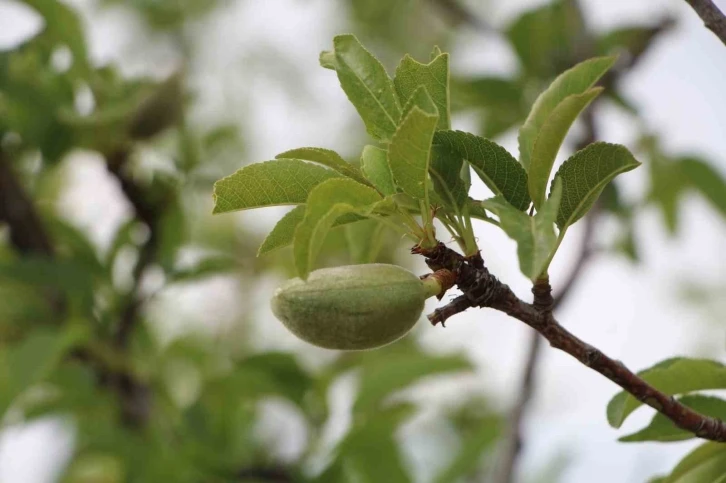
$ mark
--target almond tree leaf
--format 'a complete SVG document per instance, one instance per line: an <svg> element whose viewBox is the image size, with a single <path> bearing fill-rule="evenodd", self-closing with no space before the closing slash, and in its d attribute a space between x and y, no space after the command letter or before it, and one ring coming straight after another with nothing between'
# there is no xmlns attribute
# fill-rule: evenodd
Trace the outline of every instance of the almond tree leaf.
<svg viewBox="0 0 726 483"><path fill-rule="evenodd" d="M726 181L723 176L710 165L702 160L692 157L681 158L680 163L681 173L685 174L691 186L695 188L720 212L722 216L726 217Z"/></svg>
<svg viewBox="0 0 726 483"><path fill-rule="evenodd" d="M547 89L536 100L526 120L520 129L519 136L520 162L529 172L532 152L540 130L554 109L567 97L574 94L581 94L590 89L605 72L614 64L616 57L597 57L578 64L558 76Z"/></svg>
<svg viewBox="0 0 726 483"><path fill-rule="evenodd" d="M625 147L621 145L598 142L592 144L577 152L562 164L553 181L560 178L563 186L563 196L557 220L557 224L560 229L565 229L574 223L587 213L599 196L606 185L619 174L632 170L641 165Z"/></svg>
<svg viewBox="0 0 726 483"><path fill-rule="evenodd" d="M360 171L359 167L348 162L344 159L335 151L323 148L311 147L304 147L287 151L276 156L276 159L297 159L315 162L326 166L346 176L362 183L370 186L370 184Z"/></svg>
<svg viewBox="0 0 726 483"><path fill-rule="evenodd" d="M342 214L361 212L382 199L378 192L351 179L342 178L327 180L312 190L308 199L304 219L298 224L294 238L294 253L295 263L300 277L306 279L322 246L326 234Z"/></svg>
<svg viewBox="0 0 726 483"><path fill-rule="evenodd" d="M671 396L700 390L717 389L726 388L726 366L716 361L704 359L673 358L665 360L646 370L639 372L638 376L660 391ZM614 396L608 404L607 409L608 423L618 429L632 412L643 404L631 395L623 391Z"/></svg>
<svg viewBox="0 0 726 483"><path fill-rule="evenodd" d="M463 207L468 198L468 188L464 180L461 175L462 168L465 164L463 158L457 153L445 146L439 145L433 145L430 167L429 169L434 188L442 200L449 205L458 208Z"/></svg>
<svg viewBox="0 0 726 483"><path fill-rule="evenodd" d="M410 112L414 107L418 107L425 112L433 113L437 112L437 108L425 86L419 86L407 100L402 110L402 119L405 119Z"/></svg>
<svg viewBox="0 0 726 483"><path fill-rule="evenodd" d="M637 432L618 438L622 442L633 442L652 441L667 442L680 441L695 438L695 434L677 427L673 423L661 413L656 413L654 417L648 426ZM726 420L726 401L720 398L695 394L697 395L689 395L679 398L679 402L692 409L704 415L724 420Z"/></svg>
<svg viewBox="0 0 726 483"><path fill-rule="evenodd" d="M370 145L366 145L363 150L361 158L361 168L364 174L367 178L379 192L386 196L392 195L396 193L396 189L392 174L388 162L388 154L386 150Z"/></svg>
<svg viewBox="0 0 726 483"><path fill-rule="evenodd" d="M281 218L264 240L258 251L257 256L260 256L271 251L290 245L294 239L295 230L304 217L306 209L306 205L302 204L295 207Z"/></svg>
<svg viewBox="0 0 726 483"><path fill-rule="evenodd" d="M690 453L678 463L671 474L663 479L663 483L715 483L720 482L722 477L726 474L726 448L723 444L712 442L707 442L694 450Z"/></svg>
<svg viewBox="0 0 726 483"><path fill-rule="evenodd" d="M321 62L324 67L335 67L340 83L348 98L355 107L366 126L367 132L373 137L380 141L389 141L395 132L401 115L400 106L396 97L393 83L380 62L368 51L363 47L354 35L347 34L334 37L334 45L335 63L331 62L330 55L325 53L321 55Z"/></svg>
<svg viewBox="0 0 726 483"><path fill-rule="evenodd" d="M405 56L397 67L394 82L395 89L401 103L407 103L417 89L422 86L427 90L437 108L439 115L437 129L450 129L449 75L449 53L444 53L437 56L427 64L419 63L409 55Z"/></svg>
<svg viewBox="0 0 726 483"><path fill-rule="evenodd" d="M542 124L533 146L531 154L531 160L528 172L528 185L529 193L536 209L540 209L540 205L544 202L548 183L554 161L570 127L577 117L603 89L598 87L590 89L581 94L573 94L563 99L549 114Z"/></svg>
<svg viewBox="0 0 726 483"><path fill-rule="evenodd" d="M337 70L337 62L334 51L322 51L319 56L319 62L322 67L328 69L333 70Z"/></svg>
<svg viewBox="0 0 726 483"><path fill-rule="evenodd" d="M476 426L468 430L466 435L462 442L460 451L449 464L438 474L434 480L435 483L448 483L460 480L480 467L482 460L485 451L495 443L501 435L502 431L501 417L493 416L487 416L476 422Z"/></svg>
<svg viewBox="0 0 726 483"><path fill-rule="evenodd" d="M562 191L561 182L556 182L551 197L544 204L539 212L533 217L515 208L500 196L482 202L483 207L499 216L501 228L513 239L517 242L520 271L531 280L535 281L541 276L556 244L556 236L554 230L554 225L561 199Z"/></svg>
<svg viewBox="0 0 726 483"><path fill-rule="evenodd" d="M502 147L492 141L461 131L438 131L433 139L435 143L447 146L465 159L472 167L485 184L490 188L495 195L502 195L511 205L520 210L526 210L531 201L527 190L527 173L517 161Z"/></svg>
<svg viewBox="0 0 726 483"><path fill-rule="evenodd" d="M341 177L340 173L300 160L283 159L247 165L231 175L217 181L214 185L214 214L277 205L289 205L305 203L310 191L319 184L328 179Z"/></svg>
<svg viewBox="0 0 726 483"><path fill-rule="evenodd" d="M417 199L425 199L428 193L427 187L431 145L438 118L436 112L426 112L418 107L414 107L401 123L393 137L388 150L389 165L394 179L403 192Z"/></svg>
<svg viewBox="0 0 726 483"><path fill-rule="evenodd" d="M353 263L360 264L373 263L377 258L382 246L384 225L376 220L364 220L359 222L349 224L345 226L346 238Z"/></svg>

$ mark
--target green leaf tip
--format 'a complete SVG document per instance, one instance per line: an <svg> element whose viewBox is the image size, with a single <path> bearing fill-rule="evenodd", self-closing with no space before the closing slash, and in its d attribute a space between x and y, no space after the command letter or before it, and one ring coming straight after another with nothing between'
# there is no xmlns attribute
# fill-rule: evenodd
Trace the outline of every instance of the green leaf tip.
<svg viewBox="0 0 726 483"><path fill-rule="evenodd" d="M440 53L427 64L420 63L408 55L404 56L397 68L394 79L394 84L399 101L403 104L408 104L410 100L422 86L426 89L437 109L439 116L437 129L450 129L450 88L449 57L448 53Z"/></svg>

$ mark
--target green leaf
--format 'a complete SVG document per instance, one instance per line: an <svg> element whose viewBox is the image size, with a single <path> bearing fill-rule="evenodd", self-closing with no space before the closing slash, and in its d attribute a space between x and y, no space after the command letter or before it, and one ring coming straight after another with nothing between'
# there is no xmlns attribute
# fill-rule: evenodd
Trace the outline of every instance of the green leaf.
<svg viewBox="0 0 726 483"><path fill-rule="evenodd" d="M440 145L433 145L432 150L431 164L429 169L434 189L443 201L456 209L461 208L467 202L468 196L468 188L464 180L461 175L462 167L465 166L463 158L457 153L453 151L448 147Z"/></svg>
<svg viewBox="0 0 726 483"><path fill-rule="evenodd" d="M551 195L536 215L532 217L516 209L501 197L497 197L482 202L483 207L499 216L501 228L506 232L508 236L517 242L520 269L524 275L534 282L541 276L551 258L552 252L556 244L556 236L554 230L554 225L561 199L562 193L561 183L557 182Z"/></svg>
<svg viewBox="0 0 726 483"><path fill-rule="evenodd" d="M359 414L374 414L379 411L384 400L390 395L407 387L425 377L440 374L472 370L472 365L467 359L459 355L443 356L436 356L427 354L414 346L395 344L402 347L392 347L384 352L376 351L377 356L365 359L360 366L361 370L360 388L354 407L354 411Z"/></svg>
<svg viewBox="0 0 726 483"><path fill-rule="evenodd" d="M321 248L327 233L341 215L348 213L362 213L364 209L381 200L381 196L373 189L363 185L353 180L343 178L327 180L312 190L307 202L305 216L296 229L294 239L294 255L296 267L301 278L306 279Z"/></svg>
<svg viewBox="0 0 726 483"><path fill-rule="evenodd" d="M311 190L325 180L341 177L338 173L300 160L283 159L252 164L242 168L231 175L217 181L214 185L214 214L277 205L288 205L305 203Z"/></svg>
<svg viewBox="0 0 726 483"><path fill-rule="evenodd" d="M257 256L259 256L274 250L287 246L293 242L296 228L303 219L306 211L306 205L302 204L295 207L281 218L264 240L258 251Z"/></svg>
<svg viewBox="0 0 726 483"><path fill-rule="evenodd" d="M726 388L726 366L718 362L704 359L672 358L661 362L650 368L638 373L641 378L657 389L669 395L681 394L701 390ZM610 425L616 428L620 427L624 421L632 412L643 404L634 397L623 391L612 398L607 407L607 415Z"/></svg>
<svg viewBox="0 0 726 483"><path fill-rule="evenodd" d="M419 88L423 86L428 92L437 108L439 115L437 129L450 129L449 78L449 56L447 52L437 56L428 64L419 63L408 55L403 58L396 70L394 85L399 99L402 104L406 103Z"/></svg>
<svg viewBox="0 0 726 483"><path fill-rule="evenodd" d="M364 220L356 223L349 224L345 226L347 242L353 263L359 264L374 263L380 251L383 240L382 236L384 225L376 220Z"/></svg>
<svg viewBox="0 0 726 483"><path fill-rule="evenodd" d="M692 157L688 157L680 159L680 167L683 174L685 174L691 185L695 188L720 212L722 216L726 217L726 181L722 175L709 164L699 159Z"/></svg>
<svg viewBox="0 0 726 483"><path fill-rule="evenodd" d="M529 172L534 146L542 128L559 104L572 95L580 95L588 91L615 62L616 57L600 57L587 60L574 66L557 77L548 88L537 98L526 120L520 129L519 136L520 162ZM571 112L567 115L562 111L558 116L558 132L564 128L563 138L571 123L579 112L571 113L576 109L578 102L570 101L573 105L566 110ZM568 117L572 119L569 124L565 124ZM580 110L588 104L584 103Z"/></svg>
<svg viewBox="0 0 726 483"><path fill-rule="evenodd" d="M337 62L334 51L322 51L319 56L319 62L322 67L328 69L333 70L337 70Z"/></svg>
<svg viewBox="0 0 726 483"><path fill-rule="evenodd" d="M353 481L361 483L376 483L385 482L406 483L411 481L403 463L400 453L399 446L394 438L397 428L413 412L411 405L400 405L378 413L376 417L355 426L341 443L338 449L347 477L344 481Z"/></svg>
<svg viewBox="0 0 726 483"><path fill-rule="evenodd" d="M393 83L380 62L368 51L362 46L355 36L349 34L336 36L334 40L335 63L327 53L321 54L321 64L325 67L334 67L337 73L339 81L348 98L355 107L366 126L367 132L373 137L380 141L389 141L395 132L401 115L400 106L396 97Z"/></svg>
<svg viewBox="0 0 726 483"><path fill-rule="evenodd" d="M435 143L447 146L465 159L470 164L481 179L492 191L496 195L501 195L514 207L521 210L526 210L531 201L527 190L527 173L522 167L504 148L489 140L461 131L438 131L433 139Z"/></svg>
<svg viewBox="0 0 726 483"><path fill-rule="evenodd" d="M450 463L438 474L434 480L435 483L449 483L457 481L475 471L481 464L484 452L496 442L501 433L502 426L500 418L495 416L488 416L477 422L477 427L472 429L467 436L462 442L460 451Z"/></svg>
<svg viewBox="0 0 726 483"><path fill-rule="evenodd" d="M302 368L291 354L279 352L267 352L247 357L239 362L239 368L245 371L258 371L274 382L277 394L285 397L298 405L302 405L304 397L313 385L313 380Z"/></svg>
<svg viewBox="0 0 726 483"><path fill-rule="evenodd" d="M365 184L370 185L370 184L363 175L358 167L346 161L335 151L323 148L308 147L304 147L287 151L276 156L276 159L297 159L319 163L328 167L348 177Z"/></svg>
<svg viewBox="0 0 726 483"><path fill-rule="evenodd" d="M631 170L641 165L624 146L599 142L594 143L579 151L563 163L554 179L561 178L563 187L563 195L557 220L557 224L560 229L565 229L577 221L588 212L606 185L617 175Z"/></svg>
<svg viewBox="0 0 726 483"><path fill-rule="evenodd" d="M436 113L438 112L437 108L427 90L424 86L419 86L407 100L402 110L402 119L405 119L413 108L414 107L418 107L425 112L430 113Z"/></svg>
<svg viewBox="0 0 726 483"><path fill-rule="evenodd" d="M361 158L361 169L370 182L385 196L396 194L396 189L388 162L388 154L386 150L370 145L366 145L363 150Z"/></svg>
<svg viewBox="0 0 726 483"><path fill-rule="evenodd" d="M66 353L71 350L86 334L75 325L62 331L47 329L37 329L18 343L12 345L0 352L0 415L3 415L15 398L22 394L28 388L40 382L50 375Z"/></svg>
<svg viewBox="0 0 726 483"><path fill-rule="evenodd" d="M551 112L541 126L533 146L531 154L531 160L528 172L528 186L530 195L536 209L539 209L545 198L548 183L554 161L570 127L580 112L586 108L594 98L602 92L602 88L592 88L581 94L573 94L563 99Z"/></svg>
<svg viewBox="0 0 726 483"><path fill-rule="evenodd" d="M634 442L651 441L668 442L685 440L697 437L693 433L679 428L673 424L673 422L660 413L656 413L649 425L645 428L639 431L618 439L622 442ZM726 401L716 397L697 395L688 395L679 398L679 402L692 409L704 415L724 420L726 420Z"/></svg>
<svg viewBox="0 0 726 483"><path fill-rule="evenodd" d="M438 118L436 112L427 112L415 106L401 123L392 140L388 152L389 165L394 179L403 192L417 199L426 199L428 192L427 184L430 159L431 145Z"/></svg>
<svg viewBox="0 0 726 483"><path fill-rule="evenodd" d="M715 483L719 482L726 472L726 446L722 444L711 442L707 442L694 450L681 460L670 475L663 479L663 483Z"/></svg>

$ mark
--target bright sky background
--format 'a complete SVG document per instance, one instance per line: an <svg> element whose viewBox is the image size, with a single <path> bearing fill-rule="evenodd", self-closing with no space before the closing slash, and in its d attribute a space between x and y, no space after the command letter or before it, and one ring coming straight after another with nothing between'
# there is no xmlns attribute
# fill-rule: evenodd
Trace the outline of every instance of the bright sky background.
<svg viewBox="0 0 726 483"><path fill-rule="evenodd" d="M323 146L351 151L343 143L355 114L330 71L317 68L317 53L329 47L333 35L350 29L343 21L342 3L331 0L256 0L233 3L204 22L210 27L205 45L204 76L193 79L207 113L243 123L248 133L248 162L269 159L275 154L297 146ZM723 322L711 323L707 311L685 305L678 295L683 283L694 279L726 284L726 225L702 200L689 198L679 239L668 239L656 210L647 210L638 217L637 237L644 254L643 264L634 266L620 257L599 257L586 271L567 304L558 314L559 320L576 334L636 371L673 355L706 356L724 361L726 339ZM726 174L726 50L682 0L582 0L590 21L598 28L656 20L669 13L679 19L675 30L661 38L626 86L625 92L641 107L649 127L660 136L670 152L700 152ZM536 401L527 421L523 474L534 472L557 454L567 453L571 458L564 483L644 482L653 475L668 471L694 444L622 444L615 439L642 426L653 414L645 409L638 411L619 433L608 426L604 407L618 388L564 354L546 347L540 365ZM493 311L471 311L452 319L446 328L418 327L425 346L444 352L464 350L480 367L480 375L458 385L473 391L484 387L503 408L515 397L528 329L518 322ZM57 422L45 421L26 428L10 428L0 438L0 483L42 483L51 481L53 466L46 458L58 462L64 459L71 436ZM89 25L95 59L120 61L128 72L141 72L153 66L166 72L174 69L174 60L163 47L138 53L140 32L133 18L113 12L95 13ZM79 155L74 192L68 196L68 206L76 205L79 197L96 196L96 206L69 214L80 226L92 227L96 240L105 241L127 209L116 200L97 158ZM524 298L530 289L517 269L514 242L488 226L480 226L477 232L489 268ZM495 39L464 30L453 53L454 69L489 66L502 72L512 65L511 54ZM297 99L281 73L257 64L247 70L245 56L251 45L283 55L290 61L298 84L311 92L310 99ZM257 336L262 347L299 349L308 360L319 358L320 352L308 350L278 327L265 304L260 307ZM0 0L0 49L37 30L38 24L6 0ZM609 110L601 127L601 139L630 144L636 134L635 127L614 110ZM581 231L576 226L558 255L551 271L554 289L567 273ZM539 2L495 0L488 9L493 25L505 25L519 10ZM647 185L646 167L622 176L627 195L639 198ZM282 211L273 209L240 214L241 222L257 223L262 229L271 227ZM424 416L401 433L408 442L422 439L437 426ZM435 449L413 444L413 458L435 457ZM233 286L219 289L214 304L234 297ZM501 143L516 154L516 137L508 136ZM280 280L274 279L259 289L259 300ZM439 391L426 397L445 400L450 392ZM466 120L454 120L454 127L466 129ZM88 9L89 0L72 1ZM363 133L361 122L351 126ZM607 226L599 235L608 239ZM715 1L724 10L726 1Z"/></svg>

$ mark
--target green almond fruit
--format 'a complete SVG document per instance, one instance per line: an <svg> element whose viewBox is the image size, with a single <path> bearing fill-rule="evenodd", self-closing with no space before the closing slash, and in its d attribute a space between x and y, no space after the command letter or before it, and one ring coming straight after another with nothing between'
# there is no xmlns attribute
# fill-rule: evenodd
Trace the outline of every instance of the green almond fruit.
<svg viewBox="0 0 726 483"><path fill-rule="evenodd" d="M441 285L431 277L422 282L418 276L399 266L383 264L365 264L322 269L313 271L305 281L298 278L288 281L275 292L271 303L273 312L293 334L314 345L324 348L342 350L360 350L376 348L395 341L407 333L417 322L423 310L425 299L440 292Z"/></svg>

